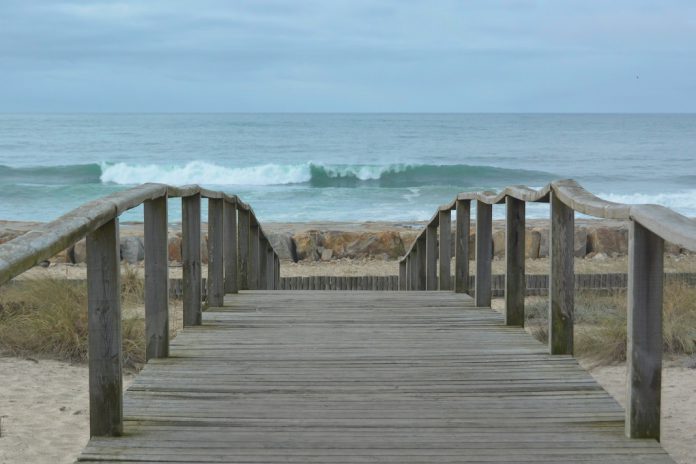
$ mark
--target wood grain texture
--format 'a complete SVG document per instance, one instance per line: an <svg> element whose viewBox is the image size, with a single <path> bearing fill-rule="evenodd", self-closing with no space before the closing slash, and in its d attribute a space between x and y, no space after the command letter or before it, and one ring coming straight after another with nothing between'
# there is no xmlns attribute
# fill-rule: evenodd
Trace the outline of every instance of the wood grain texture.
<svg viewBox="0 0 696 464"><path fill-rule="evenodd" d="M439 264L439 290L444 291L451 290L451 259L452 255L451 250L451 214L450 210L439 210L438 242L439 254L438 260Z"/></svg>
<svg viewBox="0 0 696 464"><path fill-rule="evenodd" d="M187 329L172 341L172 358L151 360L125 393L125 437L104 439L92 438L80 457L81 462L317 463L508 463L512 462L615 463L674 463L654 440L630 440L623 433L623 410L571 356L553 356L521 328L505 326L501 315L489 309L474 308L469 296L447 292L258 291L241 293L225 299L225 307L204 313L204 326Z"/></svg>
<svg viewBox="0 0 696 464"><path fill-rule="evenodd" d="M454 290L458 293L469 293L469 248L470 214L470 200L456 200L456 220L455 243L455 257Z"/></svg>
<svg viewBox="0 0 696 464"><path fill-rule="evenodd" d="M253 220L250 229L249 251L248 274L248 283L249 289L259 289L260 275L260 232L258 224Z"/></svg>
<svg viewBox="0 0 696 464"><path fill-rule="evenodd" d="M525 202L508 196L506 200L506 240L505 257L506 263L505 286L505 321L507 325L523 326L525 316L524 301L526 293L525 268Z"/></svg>
<svg viewBox="0 0 696 464"><path fill-rule="evenodd" d="M405 291L407 288L408 283L407 280L407 261L401 261L399 264L399 290Z"/></svg>
<svg viewBox="0 0 696 464"><path fill-rule="evenodd" d="M169 348L169 315L168 300L169 296L168 261L168 230L167 197L165 196L152 200L146 201L144 205L144 234L145 256L144 266L145 280L145 321L146 343L146 359L167 357Z"/></svg>
<svg viewBox="0 0 696 464"><path fill-rule="evenodd" d="M238 238L237 209L235 203L226 201L224 207L224 242L223 246L224 254L224 281L225 293L237 293L239 288L238 263Z"/></svg>
<svg viewBox="0 0 696 464"><path fill-rule="evenodd" d="M182 250L183 320L184 326L200 325L202 312L202 294L201 281L202 277L201 260L201 204L200 193L182 198Z"/></svg>
<svg viewBox="0 0 696 464"><path fill-rule="evenodd" d="M427 282L427 260L426 241L426 237L422 236L418 241L416 245L416 252L415 256L417 264L416 268L417 272L416 281L416 285L415 289L421 291L426 290Z"/></svg>
<svg viewBox="0 0 696 464"><path fill-rule="evenodd" d="M437 225L432 224L427 226L425 242L426 266L426 283L425 290L438 290L438 267L437 269L438 258Z"/></svg>
<svg viewBox="0 0 696 464"><path fill-rule="evenodd" d="M119 221L115 219L106 223L95 231L87 235L86 246L87 256L88 306L88 341L90 429L90 436L119 436L123 433L122 370L121 364L122 354L121 327Z"/></svg>
<svg viewBox="0 0 696 464"><path fill-rule="evenodd" d="M208 306L213 307L222 306L224 295L224 264L223 260L224 240L224 200L208 198L208 257L207 300Z"/></svg>
<svg viewBox="0 0 696 464"><path fill-rule="evenodd" d="M663 340L662 330L664 249L664 240L632 220L629 230L629 276L628 280L627 377L626 435L632 438L649 438L660 439L661 383Z"/></svg>
<svg viewBox="0 0 696 464"><path fill-rule="evenodd" d="M475 297L476 305L480 307L490 307L491 303L491 285L492 263L492 206L481 201L477 201L476 226L476 267L475 290Z"/></svg>
<svg viewBox="0 0 696 464"><path fill-rule="evenodd" d="M238 269L239 275L239 289L244 290L249 288L249 271L250 249L250 212L239 209L238 212L238 261L239 265Z"/></svg>
<svg viewBox="0 0 696 464"><path fill-rule="evenodd" d="M549 257L550 258L549 289L549 349L551 354L573 354L574 310L574 214L573 210L563 203L553 192L551 198L551 219Z"/></svg>

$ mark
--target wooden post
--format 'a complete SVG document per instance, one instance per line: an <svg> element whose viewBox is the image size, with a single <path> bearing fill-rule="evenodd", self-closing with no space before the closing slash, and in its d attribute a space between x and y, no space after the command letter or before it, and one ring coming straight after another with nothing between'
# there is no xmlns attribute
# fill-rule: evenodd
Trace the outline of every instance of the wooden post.
<svg viewBox="0 0 696 464"><path fill-rule="evenodd" d="M549 255L550 259L549 294L549 348L551 354L573 354L574 285L574 211L563 203L552 190L551 195L551 218Z"/></svg>
<svg viewBox="0 0 696 464"><path fill-rule="evenodd" d="M266 288L272 291L274 284L275 263L274 256L274 251L272 247L267 240L267 245L266 252L264 258L267 262L266 267L266 273L265 278L267 282Z"/></svg>
<svg viewBox="0 0 696 464"><path fill-rule="evenodd" d="M425 248L426 260L426 283L425 290L437 290L438 286L437 269L438 248L437 239L437 224L431 223L426 228Z"/></svg>
<svg viewBox="0 0 696 464"><path fill-rule="evenodd" d="M121 436L123 431L122 372L121 360L122 355L120 288L120 259L118 218L108 222L87 236L86 242L87 258L88 302L88 345L90 416L90 436Z"/></svg>
<svg viewBox="0 0 696 464"><path fill-rule="evenodd" d="M274 289L276 290L280 290L280 260L278 255L274 253Z"/></svg>
<svg viewBox="0 0 696 464"><path fill-rule="evenodd" d="M491 286L492 244L492 205L477 200L476 243L476 268L475 291L475 305L478 307L490 307L491 303Z"/></svg>
<svg viewBox="0 0 696 464"><path fill-rule="evenodd" d="M427 280L426 273L427 266L426 259L426 236L422 236L417 242L417 250L416 255L417 265L416 270L417 268L416 290L426 290L427 286L426 281Z"/></svg>
<svg viewBox="0 0 696 464"><path fill-rule="evenodd" d="M505 253L506 263L505 286L505 325L524 326L525 311L524 304L526 291L525 270L525 202L512 197L506 197L506 244Z"/></svg>
<svg viewBox="0 0 696 464"><path fill-rule="evenodd" d="M238 283L238 255L237 232L237 217L236 204L226 201L224 203L224 225L223 227L225 238L223 246L224 252L224 283L225 293L237 293L239 288Z"/></svg>
<svg viewBox="0 0 696 464"><path fill-rule="evenodd" d="M439 211L439 290L444 291L451 290L451 214L450 209L446 211Z"/></svg>
<svg viewBox="0 0 696 464"><path fill-rule="evenodd" d="M169 296L168 261L168 236L167 195L144 202L144 236L145 258L144 264L145 276L145 303L146 359L161 358L167 357L169 353L169 319L168 300Z"/></svg>
<svg viewBox="0 0 696 464"><path fill-rule="evenodd" d="M260 229L258 224L252 217L252 221L250 229L250 249L248 267L248 275L249 289L259 289L260 261L259 263L260 253Z"/></svg>
<svg viewBox="0 0 696 464"><path fill-rule="evenodd" d="M224 256L224 223L223 219L224 211L224 200L209 198L208 203L208 258L207 301L209 307L219 307L223 306L224 296L224 266L223 262Z"/></svg>
<svg viewBox="0 0 696 464"><path fill-rule="evenodd" d="M201 218L200 194L182 198L182 270L183 292L183 326L193 326L201 324L202 317L201 304L202 300L201 277Z"/></svg>
<svg viewBox="0 0 696 464"><path fill-rule="evenodd" d="M238 275L239 279L238 286L239 290L244 290L249 289L249 272L250 246L250 212L239 208L238 213Z"/></svg>
<svg viewBox="0 0 696 464"><path fill-rule="evenodd" d="M629 231L628 303L627 354L627 400L625 428L626 435L631 438L652 438L660 440L661 384L662 352L663 348L662 317L664 265L663 260L664 240L638 223L631 221Z"/></svg>
<svg viewBox="0 0 696 464"><path fill-rule="evenodd" d="M258 274L257 289L267 289L267 261L266 257L267 251L267 241L265 236L261 235L259 239L259 247L258 254L259 252L258 264L259 262L258 270Z"/></svg>
<svg viewBox="0 0 696 464"><path fill-rule="evenodd" d="M407 285L406 279L407 273L407 271L406 260L403 260L399 262L399 285L398 289L402 291L407 289Z"/></svg>
<svg viewBox="0 0 696 464"><path fill-rule="evenodd" d="M455 292L460 293L465 293L469 292L469 241L470 219L470 200L456 200L456 222L455 245Z"/></svg>

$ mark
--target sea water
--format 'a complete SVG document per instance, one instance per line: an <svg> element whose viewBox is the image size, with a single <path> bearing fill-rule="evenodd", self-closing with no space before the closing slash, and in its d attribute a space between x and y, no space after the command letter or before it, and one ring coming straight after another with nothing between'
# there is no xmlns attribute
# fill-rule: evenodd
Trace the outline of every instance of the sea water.
<svg viewBox="0 0 696 464"><path fill-rule="evenodd" d="M176 185L197 184L235 194L253 206L261 221L412 221L430 218L437 205L451 201L458 192L486 189L497 190L516 183L539 188L553 179L572 178L605 199L629 203L657 203L696 217L696 115L604 114L165 114L0 114L0 220L49 220L95 198L145 182L159 182ZM529 217L548 217L547 205L530 205ZM177 200L170 201L170 220L181 219ZM124 214L124 220L142 220L142 208ZM502 217L502 208L495 208L495 215Z"/></svg>

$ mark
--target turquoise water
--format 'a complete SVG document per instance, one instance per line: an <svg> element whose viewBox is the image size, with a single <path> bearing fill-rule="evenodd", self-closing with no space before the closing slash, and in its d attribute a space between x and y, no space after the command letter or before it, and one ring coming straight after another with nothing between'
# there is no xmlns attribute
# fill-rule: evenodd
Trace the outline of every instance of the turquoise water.
<svg viewBox="0 0 696 464"><path fill-rule="evenodd" d="M99 196L147 181L174 184L196 183L234 193L251 203L263 221L307 221L422 220L430 217L436 205L450 201L458 191L497 189L514 183L538 187L556 178L574 178L599 195L614 201L662 204L696 217L696 115L553 115L399 114L0 114L0 220L48 220ZM547 207L540 205L529 208L529 216L547 217ZM125 220L141 220L142 212L136 209L125 216ZM171 220L180 218L177 202L171 201Z"/></svg>

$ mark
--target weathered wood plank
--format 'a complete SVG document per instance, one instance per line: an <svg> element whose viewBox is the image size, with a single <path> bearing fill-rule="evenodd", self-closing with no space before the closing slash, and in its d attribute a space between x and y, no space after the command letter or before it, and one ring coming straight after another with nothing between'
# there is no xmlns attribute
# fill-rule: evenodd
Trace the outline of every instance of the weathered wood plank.
<svg viewBox="0 0 696 464"><path fill-rule="evenodd" d="M475 288L475 301L477 306L482 307L490 307L491 303L492 246L492 206L481 201L477 201L476 226L476 265Z"/></svg>
<svg viewBox="0 0 696 464"><path fill-rule="evenodd" d="M574 308L574 211L567 206L552 192L551 197L551 218L549 254L550 262L549 293L549 349L551 354L573 354Z"/></svg>
<svg viewBox="0 0 696 464"><path fill-rule="evenodd" d="M439 237L438 236L439 255L438 259L439 263L439 290L444 291L451 290L451 213L449 210L445 211L440 210L439 213L439 225L438 229Z"/></svg>
<svg viewBox="0 0 696 464"><path fill-rule="evenodd" d="M224 210L224 199L209 199L208 200L208 258L207 299L208 306L213 307L222 306L224 295L224 266L223 262L224 256L223 252L224 248L224 222L223 218Z"/></svg>
<svg viewBox="0 0 696 464"><path fill-rule="evenodd" d="M183 322L184 326L200 325L202 314L202 297L201 280L202 276L201 261L201 216L200 193L182 198L182 261L183 309Z"/></svg>
<svg viewBox="0 0 696 464"><path fill-rule="evenodd" d="M506 263L505 286L505 320L507 325L523 326L525 317L524 301L526 293L525 274L525 202L508 196L506 200L506 247L505 255Z"/></svg>
<svg viewBox="0 0 696 464"><path fill-rule="evenodd" d="M249 254L248 269L248 283L249 289L259 289L260 273L260 232L258 224L252 221L250 228Z"/></svg>
<svg viewBox="0 0 696 464"><path fill-rule="evenodd" d="M437 231L437 224L431 224L426 227L425 250L426 260L425 258L426 270L426 281L425 290L437 290L438 288L437 266L438 254Z"/></svg>
<svg viewBox="0 0 696 464"><path fill-rule="evenodd" d="M169 317L168 300L169 296L168 261L168 230L167 199L166 195L159 198L146 201L144 205L144 233L145 255L144 269L145 275L145 307L146 359L167 357L169 350Z"/></svg>
<svg viewBox="0 0 696 464"><path fill-rule="evenodd" d="M249 262L250 260L250 212L239 209L238 212L238 259L239 265L238 269L239 275L239 289L246 290L250 288Z"/></svg>
<svg viewBox="0 0 696 464"><path fill-rule="evenodd" d="M223 245L224 255L224 287L226 293L237 293L239 288L238 263L238 236L237 213L236 203L226 201L224 205L224 228L223 226L225 240Z"/></svg>
<svg viewBox="0 0 696 464"><path fill-rule="evenodd" d="M455 243L455 292L460 293L469 293L469 242L470 220L470 200L456 200L456 220Z"/></svg>

